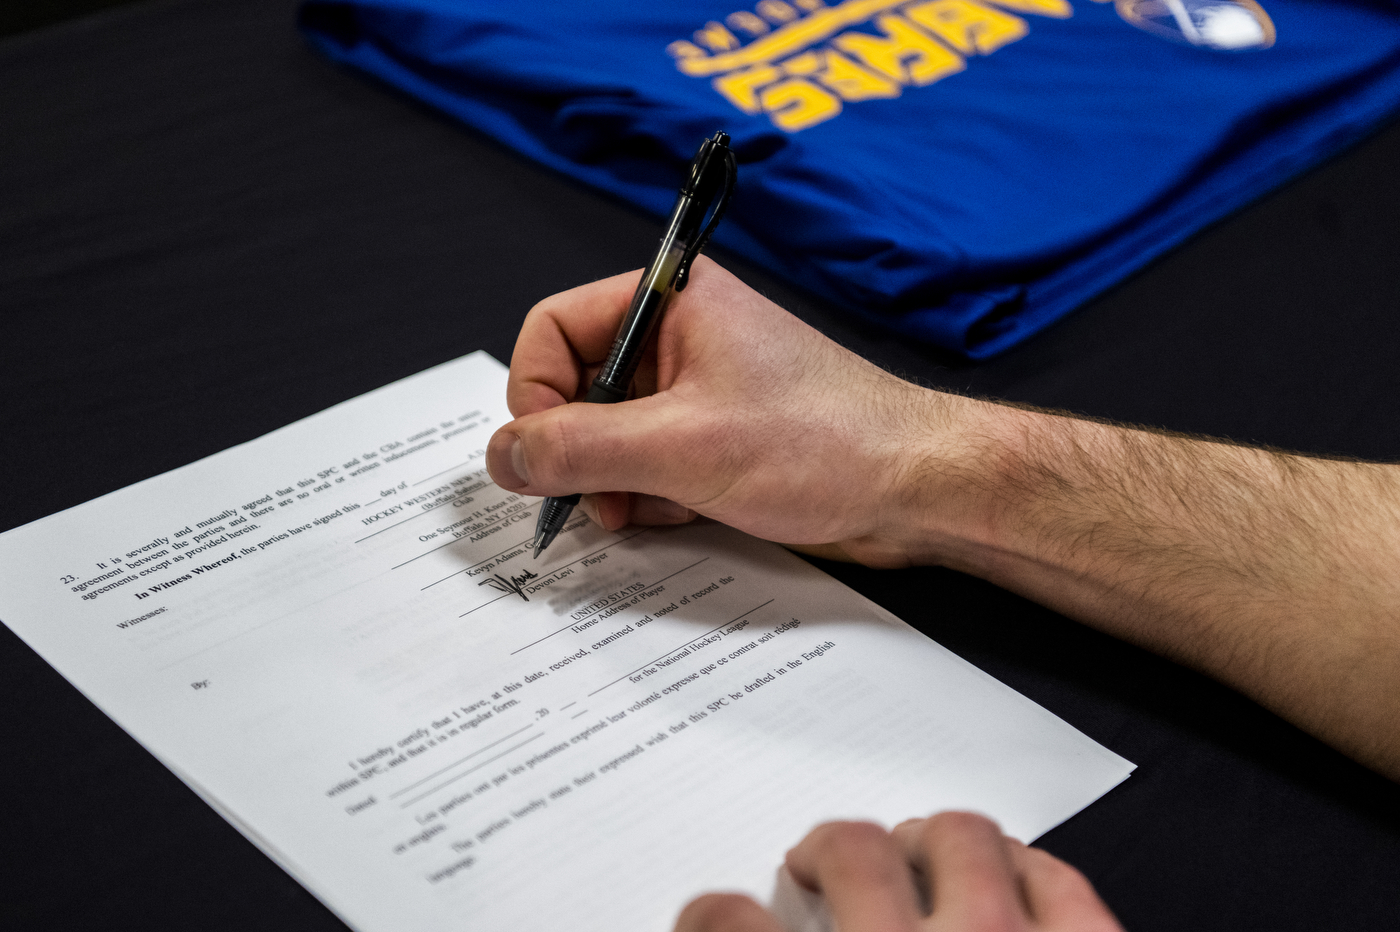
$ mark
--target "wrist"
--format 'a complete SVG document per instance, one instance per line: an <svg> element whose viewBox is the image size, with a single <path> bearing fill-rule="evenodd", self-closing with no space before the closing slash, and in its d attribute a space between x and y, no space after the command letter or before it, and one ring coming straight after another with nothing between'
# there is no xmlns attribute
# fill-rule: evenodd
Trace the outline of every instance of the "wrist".
<svg viewBox="0 0 1400 932"><path fill-rule="evenodd" d="M907 441L898 458L897 473L889 500L893 506L883 518L882 534L910 565L940 565L978 575L999 545L997 530L1007 497L1004 477L1010 474L1025 432L1017 409L959 395L910 386L918 394L907 407L909 418L905 431Z"/></svg>
<svg viewBox="0 0 1400 932"><path fill-rule="evenodd" d="M985 578L996 577L997 567L1015 555L1015 505L1029 494L1025 487L1025 463L1033 413L1003 404L922 388L917 406L911 406L914 422L909 433L910 447L903 455L904 468L891 499L898 504L888 523L888 534L910 564L939 565Z"/></svg>

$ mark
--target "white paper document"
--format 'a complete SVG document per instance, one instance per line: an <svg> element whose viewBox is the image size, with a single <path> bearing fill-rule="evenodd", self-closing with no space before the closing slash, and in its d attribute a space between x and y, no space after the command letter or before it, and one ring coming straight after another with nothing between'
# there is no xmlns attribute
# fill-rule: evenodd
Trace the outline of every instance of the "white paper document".
<svg viewBox="0 0 1400 932"><path fill-rule="evenodd" d="M1133 766L788 552L716 524L604 532L578 515L537 562L529 552L538 501L499 490L483 469L488 436L507 419L504 366L477 353L365 395L223 453L0 535L0 618L64 676L356 929L377 931L538 929L666 931L686 899L709 889L743 890L766 899L784 851L821 820L858 817L890 824L950 807L981 810L1027 841L1069 817L1124 779Z"/></svg>

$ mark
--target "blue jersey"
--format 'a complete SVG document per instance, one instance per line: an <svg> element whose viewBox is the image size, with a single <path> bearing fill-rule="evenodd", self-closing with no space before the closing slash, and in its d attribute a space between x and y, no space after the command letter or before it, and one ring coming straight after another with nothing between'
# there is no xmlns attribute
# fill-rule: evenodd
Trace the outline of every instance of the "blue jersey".
<svg viewBox="0 0 1400 932"><path fill-rule="evenodd" d="M1400 4L1376 0L763 0L746 9L721 0L658 3L473 0L310 0L301 11L301 25L316 46L421 98L548 166L664 216L699 141L721 129L729 133L741 164L738 190L716 239L801 286L893 329L979 359L1023 340L1205 226L1363 135L1400 107Z"/></svg>

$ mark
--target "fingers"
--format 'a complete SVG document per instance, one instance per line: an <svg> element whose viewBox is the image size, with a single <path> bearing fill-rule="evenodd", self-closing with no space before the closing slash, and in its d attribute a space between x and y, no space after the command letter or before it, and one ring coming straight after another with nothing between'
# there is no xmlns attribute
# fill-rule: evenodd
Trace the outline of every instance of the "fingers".
<svg viewBox="0 0 1400 932"><path fill-rule="evenodd" d="M854 563L858 562L840 542L818 544L783 544L786 548L795 552L822 559L838 562Z"/></svg>
<svg viewBox="0 0 1400 932"><path fill-rule="evenodd" d="M687 523L698 516L695 512L667 498L637 493L629 495L630 507L627 523L639 525L667 525Z"/></svg>
<svg viewBox="0 0 1400 932"><path fill-rule="evenodd" d="M630 492L600 492L586 495L581 499L579 507L594 524L606 530L618 530L627 523L626 518L630 508Z"/></svg>
<svg viewBox="0 0 1400 932"><path fill-rule="evenodd" d="M843 932L902 932L919 928L921 916L917 894L904 852L891 835L877 825L858 822L838 822L822 825L815 829L786 855L788 868L798 882L825 895L839 929Z"/></svg>
<svg viewBox="0 0 1400 932"><path fill-rule="evenodd" d="M945 812L925 820L911 820L896 827L892 834L907 859L927 880L932 909L931 924L936 929L1041 930L1048 932L1123 932L1119 924L1080 871L1041 850L1031 848L1003 835L995 822L973 813Z"/></svg>
<svg viewBox="0 0 1400 932"><path fill-rule="evenodd" d="M786 932L773 916L748 897L735 894L708 894L698 898L687 905L678 918L675 927L675 932Z"/></svg>
<svg viewBox="0 0 1400 932"><path fill-rule="evenodd" d="M633 399L612 405L576 404L600 362L606 357L637 280L635 273L583 286L539 303L526 320L512 362L507 401L517 420L501 427L488 446L487 468L503 488L531 496L607 493L589 501L586 510L606 529L630 523L675 523L700 513L762 538L796 544L841 544L824 555L880 566L904 566L941 538L924 533L923 522L942 516L947 500L937 485L956 487L957 470L925 469L955 447L942 436L951 421L945 399L897 379L835 344L702 256L684 293L674 297L635 378Z"/></svg>
<svg viewBox="0 0 1400 932"><path fill-rule="evenodd" d="M587 495L581 500L580 507L595 524L607 530L617 530L629 524L647 526L682 524L693 520L698 515L693 511L669 499L637 493L619 492L602 492Z"/></svg>
<svg viewBox="0 0 1400 932"><path fill-rule="evenodd" d="M631 272L578 287L543 300L530 311L523 325L512 355L506 401L512 413L517 417L573 401L586 390L588 369L599 365L606 357L634 292L641 272Z"/></svg>
<svg viewBox="0 0 1400 932"><path fill-rule="evenodd" d="M1027 847L1009 838L1007 844L1012 861L1022 879L1022 888L1030 913L1039 926L1048 930L1061 930L1077 932L1122 932L1122 927L1085 877L1075 868L1040 849Z"/></svg>
<svg viewBox="0 0 1400 932"><path fill-rule="evenodd" d="M685 495L701 487L696 483L720 481L722 477L712 470L697 470L705 414L689 414L670 397L653 396L612 405L572 404L525 415L499 429L488 444L487 464L494 481L508 490L531 495L559 495L617 490L661 494L685 504Z"/></svg>
<svg viewBox="0 0 1400 932"><path fill-rule="evenodd" d="M841 932L963 932L974 929L990 932L1124 932L1081 873L1045 852L1004 836L994 822L977 814L951 812L899 824L891 834L871 823L839 822L820 825L787 854L787 867L799 884L823 893ZM783 932L776 919L748 897L713 893L691 902L676 921L675 932ZM917 872L931 885L932 913L924 918L914 885Z"/></svg>
<svg viewBox="0 0 1400 932"><path fill-rule="evenodd" d="M927 878L933 917L937 926L953 929L1019 930L1029 928L1030 915L1022 898L1019 876L999 827L989 819L972 813L944 812L925 820L902 823L892 833L903 855Z"/></svg>

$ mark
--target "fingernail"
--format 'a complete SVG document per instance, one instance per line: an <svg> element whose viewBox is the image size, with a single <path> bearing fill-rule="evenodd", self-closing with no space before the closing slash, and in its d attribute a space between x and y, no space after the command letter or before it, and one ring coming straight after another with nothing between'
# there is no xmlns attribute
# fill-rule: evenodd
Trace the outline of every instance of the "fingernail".
<svg viewBox="0 0 1400 932"><path fill-rule="evenodd" d="M525 468L521 441L518 435L508 431L499 431L492 437L488 450L488 466L493 479L503 488L514 490L528 486L528 474Z"/></svg>
<svg viewBox="0 0 1400 932"><path fill-rule="evenodd" d="M528 485L529 480L524 458L523 446L517 434L511 441L509 451L511 468L515 472L519 485L523 486Z"/></svg>

